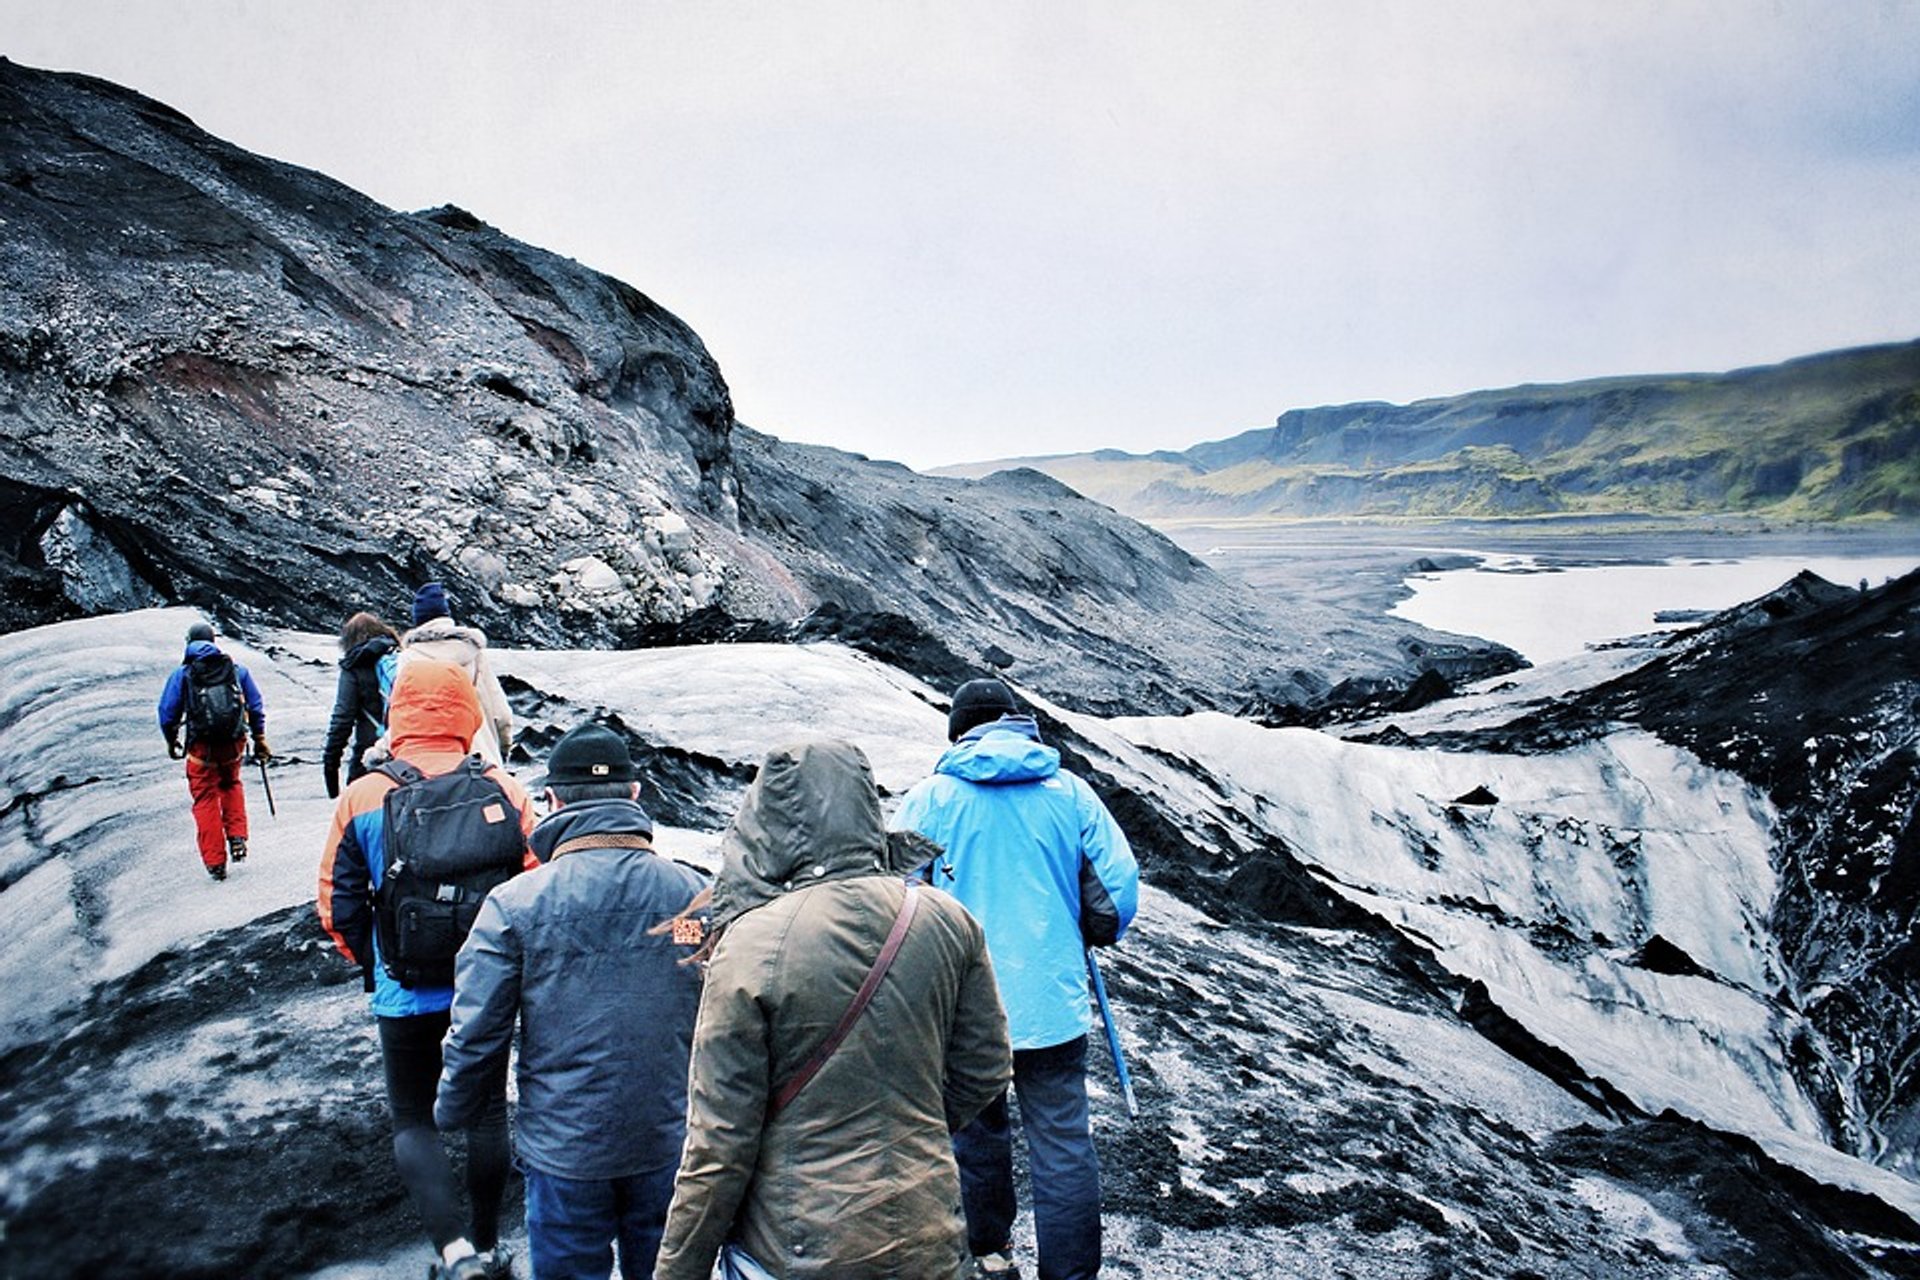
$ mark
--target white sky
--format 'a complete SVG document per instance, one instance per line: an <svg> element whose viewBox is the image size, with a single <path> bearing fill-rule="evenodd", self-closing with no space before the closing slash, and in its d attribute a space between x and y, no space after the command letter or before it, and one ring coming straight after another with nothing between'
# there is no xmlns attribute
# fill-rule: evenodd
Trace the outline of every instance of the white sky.
<svg viewBox="0 0 1920 1280"><path fill-rule="evenodd" d="M694 326L722 366L742 421L775 434L925 465L1100 447L1176 449L1264 424L1286 408L1621 373L1716 370L1920 332L1920 0L1519 0L1286 3L1074 3L1066 0L606 3L0 0L0 51L26 65L83 71L141 89L238 145L322 171L402 210L455 202L507 232L624 278Z"/></svg>

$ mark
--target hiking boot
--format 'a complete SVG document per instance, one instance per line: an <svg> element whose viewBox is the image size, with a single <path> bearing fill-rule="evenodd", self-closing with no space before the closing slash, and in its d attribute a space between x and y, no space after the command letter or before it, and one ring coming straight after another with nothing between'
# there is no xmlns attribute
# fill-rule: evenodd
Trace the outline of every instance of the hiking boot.
<svg viewBox="0 0 1920 1280"><path fill-rule="evenodd" d="M481 1261L484 1269L482 1274L489 1280L513 1280L512 1253L504 1247L496 1246L494 1249L480 1252L477 1256Z"/></svg>
<svg viewBox="0 0 1920 1280"><path fill-rule="evenodd" d="M227 877L227 867L223 864L216 865L207 865L206 869L211 878L215 881L224 881Z"/></svg>
<svg viewBox="0 0 1920 1280"><path fill-rule="evenodd" d="M248 851L246 838L236 836L228 838L228 851L230 860L234 862L245 861Z"/></svg>
<svg viewBox="0 0 1920 1280"><path fill-rule="evenodd" d="M429 1269L429 1280L486 1280L489 1274L479 1254L463 1256L451 1264L439 1263L432 1264Z"/></svg>
<svg viewBox="0 0 1920 1280"><path fill-rule="evenodd" d="M975 1275L986 1280L1020 1280L1020 1272L1009 1249L974 1256Z"/></svg>

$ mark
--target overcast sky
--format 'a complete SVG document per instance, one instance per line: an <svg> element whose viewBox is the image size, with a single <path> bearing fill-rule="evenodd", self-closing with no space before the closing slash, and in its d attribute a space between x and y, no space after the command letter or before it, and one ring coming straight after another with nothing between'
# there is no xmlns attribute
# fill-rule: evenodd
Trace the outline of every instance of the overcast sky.
<svg viewBox="0 0 1920 1280"><path fill-rule="evenodd" d="M1179 448L1268 423L1287 408L1623 373L1725 369L1855 344L1920 337L1920 0L1285 3L1075 3L1053 0L503 3L0 0L0 52L29 65L82 71L136 87L239 145L327 173L401 210L455 202L509 233L623 278L692 324L721 364L742 421L788 439L825 443L914 465L1097 448Z"/></svg>

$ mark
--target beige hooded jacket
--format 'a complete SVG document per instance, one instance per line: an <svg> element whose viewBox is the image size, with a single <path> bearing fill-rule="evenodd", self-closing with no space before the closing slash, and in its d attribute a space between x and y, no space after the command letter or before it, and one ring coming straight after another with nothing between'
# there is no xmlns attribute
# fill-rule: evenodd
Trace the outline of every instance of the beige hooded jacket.
<svg viewBox="0 0 1920 1280"><path fill-rule="evenodd" d="M493 764L503 764L512 744L514 727L512 712L503 689L487 661L487 637L478 629L457 624L448 616L432 618L402 635L398 662L403 665L412 657L423 656L454 664L466 671L476 690L486 723L482 731L475 736L473 749Z"/></svg>
<svg viewBox="0 0 1920 1280"><path fill-rule="evenodd" d="M1012 1072L1006 1022L980 928L958 902L926 886L899 953L865 1011L837 1052L783 1111L768 1117L769 1100L824 1041L847 1008L883 945L906 893L902 873L924 862L933 847L916 835L885 833L869 763L850 743L808 742L770 753L722 842L723 865L714 887L713 920L725 929L711 959L694 1036L686 1143L655 1273L662 1280L707 1280L723 1243L735 1242L778 1278L942 1280L962 1275L968 1261L950 1133L1004 1089Z"/></svg>

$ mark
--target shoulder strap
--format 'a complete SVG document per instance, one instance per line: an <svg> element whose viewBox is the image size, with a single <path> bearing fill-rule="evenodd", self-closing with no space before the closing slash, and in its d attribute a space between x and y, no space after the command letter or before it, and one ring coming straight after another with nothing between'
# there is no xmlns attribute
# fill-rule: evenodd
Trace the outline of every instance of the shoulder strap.
<svg viewBox="0 0 1920 1280"><path fill-rule="evenodd" d="M601 833L578 836L556 845L550 856L550 860L571 852L588 849L620 848L652 851L652 843L647 837L628 833Z"/></svg>
<svg viewBox="0 0 1920 1280"><path fill-rule="evenodd" d="M397 786L405 786L423 781L425 776L418 768L409 762L394 756L376 766L376 770L393 780Z"/></svg>
<svg viewBox="0 0 1920 1280"><path fill-rule="evenodd" d="M784 1109L826 1063L844 1040L868 1004L899 951L917 907L919 884L909 884L902 904L883 947L849 1006L823 1044L805 1064L778 1089L771 1101L768 1112L769 1117Z"/></svg>

